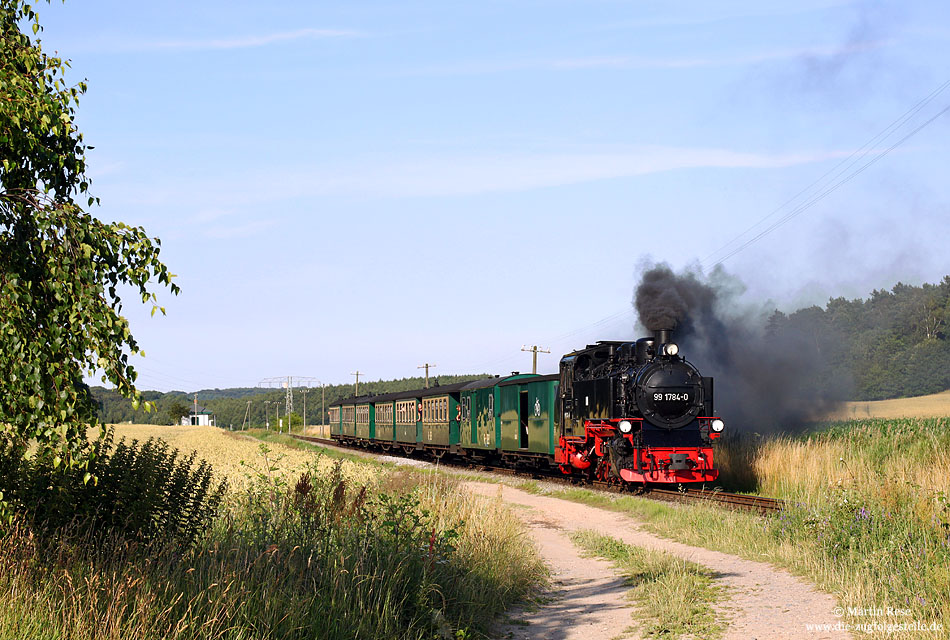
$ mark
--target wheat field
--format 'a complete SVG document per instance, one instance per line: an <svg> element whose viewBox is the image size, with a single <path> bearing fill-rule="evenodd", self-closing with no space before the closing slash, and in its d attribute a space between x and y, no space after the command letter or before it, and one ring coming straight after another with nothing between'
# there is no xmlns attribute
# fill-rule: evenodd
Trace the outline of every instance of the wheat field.
<svg viewBox="0 0 950 640"><path fill-rule="evenodd" d="M311 451L281 446L272 448L266 446L262 449L261 441L245 434L233 432L210 426L171 426L136 424L115 425L115 442L122 439L144 441L153 438L165 441L185 455L196 452L198 458L207 460L219 476L227 480L231 489L242 490L260 473L278 475L289 481L298 477L308 469L328 472L338 461ZM349 482L361 485L376 484L379 472L372 466L344 460L341 465L344 478ZM264 449L272 449L265 454Z"/></svg>
<svg viewBox="0 0 950 640"><path fill-rule="evenodd" d="M950 417L950 389L941 393L924 396L876 401L867 401L847 402L838 409L823 418L828 421L838 421L859 419L878 418L890 419L897 418L913 418Z"/></svg>

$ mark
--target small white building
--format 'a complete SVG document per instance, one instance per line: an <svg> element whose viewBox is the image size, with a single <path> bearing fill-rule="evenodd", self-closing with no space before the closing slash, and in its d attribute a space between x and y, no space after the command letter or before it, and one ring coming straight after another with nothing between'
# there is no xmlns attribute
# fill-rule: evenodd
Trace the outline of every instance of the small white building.
<svg viewBox="0 0 950 640"><path fill-rule="evenodd" d="M199 406L193 407L187 416L182 417L181 426L216 426L215 414L209 411L205 407Z"/></svg>

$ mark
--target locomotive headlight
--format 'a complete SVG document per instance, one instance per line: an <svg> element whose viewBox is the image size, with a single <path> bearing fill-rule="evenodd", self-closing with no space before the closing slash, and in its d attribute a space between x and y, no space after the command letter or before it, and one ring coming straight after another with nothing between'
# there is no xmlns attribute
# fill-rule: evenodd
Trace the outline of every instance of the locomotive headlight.
<svg viewBox="0 0 950 640"><path fill-rule="evenodd" d="M624 434L628 434L632 432L633 426L631 422L627 420L623 420L618 424L619 430Z"/></svg>
<svg viewBox="0 0 950 640"><path fill-rule="evenodd" d="M666 343L663 348L665 355L672 356L677 355L678 351L678 346L674 343Z"/></svg>
<svg viewBox="0 0 950 640"><path fill-rule="evenodd" d="M720 419L716 419L711 422L711 429L715 432L722 432L724 428L724 422Z"/></svg>

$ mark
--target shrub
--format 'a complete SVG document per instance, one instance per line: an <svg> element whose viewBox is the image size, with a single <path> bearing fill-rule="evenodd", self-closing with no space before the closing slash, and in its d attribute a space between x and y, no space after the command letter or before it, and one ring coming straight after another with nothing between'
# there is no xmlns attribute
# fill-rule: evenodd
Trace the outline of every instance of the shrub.
<svg viewBox="0 0 950 640"><path fill-rule="evenodd" d="M121 441L113 447L111 430L94 445L88 467L68 467L59 464L54 455L43 451L23 462L7 479L19 481L8 489L14 508L37 527L52 532L68 534L121 535L140 542L163 541L190 543L209 526L217 511L225 492L225 483L214 484L212 468L204 461L197 462L195 453L184 456L163 441L153 439L143 443Z"/></svg>

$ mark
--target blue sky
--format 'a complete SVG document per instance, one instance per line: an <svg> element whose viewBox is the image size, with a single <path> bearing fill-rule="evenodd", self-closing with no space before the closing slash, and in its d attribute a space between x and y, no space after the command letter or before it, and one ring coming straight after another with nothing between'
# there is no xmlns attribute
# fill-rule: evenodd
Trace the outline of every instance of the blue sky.
<svg viewBox="0 0 950 640"><path fill-rule="evenodd" d="M950 78L950 8L944 3L778 2L254 2L72 2L41 7L43 47L72 59L72 80L88 79L91 88L80 104L79 124L86 137L98 217L141 225L163 241L163 259L179 277L181 296L159 295L169 315L152 317L130 299L125 309L147 358L138 361L140 387L161 390L255 385L263 377L292 374L340 384L358 368L369 379L413 376L423 362L438 363L434 373L507 372L531 367L522 344L540 344L553 350L540 360L543 371L556 370L557 355L592 340L637 337L631 299L638 273L649 260L710 268L733 240L819 179ZM770 234L726 260L725 267L745 283L748 302L770 301L786 310L905 282L937 281L950 271L945 246L950 232L947 135L950 117L946 115ZM947 89L887 139L877 140L859 166L950 104Z"/></svg>

